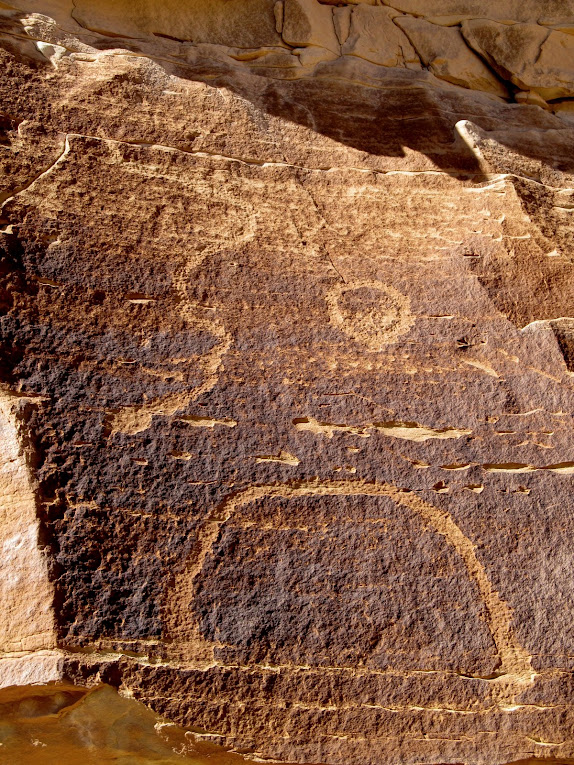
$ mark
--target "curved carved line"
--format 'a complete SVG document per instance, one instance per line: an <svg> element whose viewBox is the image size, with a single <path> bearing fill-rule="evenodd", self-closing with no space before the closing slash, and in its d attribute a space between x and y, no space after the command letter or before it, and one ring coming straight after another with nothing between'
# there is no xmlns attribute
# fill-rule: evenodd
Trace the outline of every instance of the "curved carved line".
<svg viewBox="0 0 574 765"><path fill-rule="evenodd" d="M206 660L210 653L212 662L214 644L207 641L200 635L197 626L182 625L181 615L186 612L192 599L194 581L201 572L206 558L219 536L221 528L232 516L236 509L262 498L281 498L290 499L307 496L385 496L416 513L454 548L465 564L469 576L478 587L486 612L486 620L500 659L497 693L499 703L507 703L513 699L518 691L533 681L535 674L532 668L530 655L518 642L512 630L512 611L493 587L483 566L476 555L475 547L447 512L428 503L413 492L401 490L389 484L361 481L306 481L299 482L253 486L228 496L212 512L201 530L193 563L176 580L166 614L168 623L177 625L171 635L172 639L181 635L187 648L193 647Z"/></svg>

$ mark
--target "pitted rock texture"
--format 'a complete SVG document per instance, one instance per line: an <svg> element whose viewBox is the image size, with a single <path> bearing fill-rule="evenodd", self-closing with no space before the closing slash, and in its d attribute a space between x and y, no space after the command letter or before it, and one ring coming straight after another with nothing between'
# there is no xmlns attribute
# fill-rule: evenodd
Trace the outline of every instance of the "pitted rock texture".
<svg viewBox="0 0 574 765"><path fill-rule="evenodd" d="M332 5L311 0L206 2L11 0L0 5L1 106L0 335L3 560L0 685L55 684L117 687L172 721L239 752L273 760L334 765L574 763L572 533L574 309L574 136L569 55L574 10L568 3L443 1Z"/></svg>

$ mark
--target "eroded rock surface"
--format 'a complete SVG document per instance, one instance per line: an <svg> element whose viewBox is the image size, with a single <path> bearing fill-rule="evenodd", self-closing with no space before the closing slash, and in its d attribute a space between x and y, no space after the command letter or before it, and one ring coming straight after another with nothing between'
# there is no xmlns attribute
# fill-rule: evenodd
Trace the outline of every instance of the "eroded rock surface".
<svg viewBox="0 0 574 765"><path fill-rule="evenodd" d="M572 532L574 309L573 263L574 145L570 51L574 11L567 3L396 0L392 3L327 4L309 0L231 2L12 0L0 5L1 106L0 339L3 580L0 620L0 685L79 695L42 722L47 762L58 760L58 738L81 706L94 721L106 706L123 714L108 684L141 701L163 717L238 752L275 760L333 765L566 763L574 761ZM157 762L176 762L179 744L162 740ZM21 719L9 734L13 752L29 735ZM91 751L112 759L118 753L98 736Z"/></svg>
<svg viewBox="0 0 574 765"><path fill-rule="evenodd" d="M160 718L135 700L121 697L109 686L102 685L90 690L82 689L66 684L55 684L42 687L14 687L0 690L0 761L14 765L70 765L102 765L109 762L119 765L239 765L247 763L243 757L229 753L199 734L184 730L166 720Z"/></svg>

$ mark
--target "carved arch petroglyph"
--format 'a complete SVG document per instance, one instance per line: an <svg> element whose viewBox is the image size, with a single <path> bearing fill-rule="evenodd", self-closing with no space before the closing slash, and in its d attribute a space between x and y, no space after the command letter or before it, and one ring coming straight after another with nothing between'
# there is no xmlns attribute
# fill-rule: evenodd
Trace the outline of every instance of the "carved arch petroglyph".
<svg viewBox="0 0 574 765"><path fill-rule="evenodd" d="M194 582L201 572L208 554L219 537L221 530L237 509L262 498L274 498L291 499L309 496L344 496L389 497L397 504L414 512L452 547L462 559L471 580L476 584L485 608L486 621L496 647L500 662L498 676L492 679L493 696L500 703L510 704L519 692L533 682L535 675L528 652L518 643L512 628L512 611L493 587L486 571L477 555L473 544L447 512L427 502L413 492L399 489L391 484L362 481L310 481L252 486L228 496L209 515L200 532L196 550L185 571L178 575L168 598L165 613L166 625L169 637L187 656L208 664L214 662L213 645L202 637L197 626L189 623L189 607L193 597Z"/></svg>

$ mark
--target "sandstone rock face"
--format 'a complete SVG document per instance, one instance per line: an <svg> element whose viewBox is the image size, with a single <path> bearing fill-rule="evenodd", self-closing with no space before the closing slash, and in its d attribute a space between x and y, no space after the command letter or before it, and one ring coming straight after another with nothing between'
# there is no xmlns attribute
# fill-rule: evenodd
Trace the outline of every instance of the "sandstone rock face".
<svg viewBox="0 0 574 765"><path fill-rule="evenodd" d="M403 66L419 68L420 64L419 58L406 36L394 22L397 13L386 8L361 5L352 11L349 35L342 46L341 50L343 54L353 55L379 65L388 67Z"/></svg>
<svg viewBox="0 0 574 765"><path fill-rule="evenodd" d="M383 0L385 4L405 13L436 20L449 25L456 24L465 19L488 19L510 24L519 22L536 23L551 25L562 23L571 23L574 16L574 5L571 0L546 0L543 4L537 0L392 0Z"/></svg>
<svg viewBox="0 0 574 765"><path fill-rule="evenodd" d="M54 647L56 637L52 606L54 592L48 578L47 562L40 549L39 522L37 515L36 498L19 435L17 413L24 408L18 398L4 395L0 398L0 488L2 499L1 533L4 574L0 582L0 594L3 616L0 626L0 645L7 652L33 651Z"/></svg>
<svg viewBox="0 0 574 765"><path fill-rule="evenodd" d="M481 53L503 77L524 90L534 90L547 100L564 98L574 96L574 36L555 30L550 32L539 25L531 24L516 24L509 26L490 21L474 20L463 22L462 31L471 46Z"/></svg>
<svg viewBox="0 0 574 765"><path fill-rule="evenodd" d="M2 748L2 762L24 765L52 765L56 762L62 765L102 765L109 762L119 765L238 765L246 762L243 757L225 752L218 746L202 740L202 736L181 729L158 717L143 705L133 700L122 698L110 686L101 686L89 691L72 686L55 683L44 687L11 688L0 691L0 705Z"/></svg>
<svg viewBox="0 0 574 765"><path fill-rule="evenodd" d="M105 0L95 3L90 0L76 0L70 14L81 26L115 36L120 35L137 38L144 36L159 36L202 43L219 44L236 47L252 47L281 44L281 39L276 27L272 3L267 0L219 0L207 3L203 0L186 0L185 4L177 0L170 0L160 3L155 0ZM312 10L316 4L307 3L306 9Z"/></svg>
<svg viewBox="0 0 574 765"><path fill-rule="evenodd" d="M508 96L508 90L478 55L472 55L458 27L443 27L412 16L399 17L396 22L405 32L416 48L423 64L428 67L438 77L454 84L474 90L489 92L504 98Z"/></svg>
<svg viewBox="0 0 574 765"><path fill-rule="evenodd" d="M178 762L202 756L196 737L261 759L333 765L495 765L574 762L572 533L574 320L574 137L568 3L443 0L335 5L308 0L230 2L13 0L0 4L0 163L0 383L2 578L0 589L0 742L13 762ZM209 750L210 762L235 762L238 755ZM93 730L89 754L77 730ZM155 734L167 720L174 726L173 737Z"/></svg>

